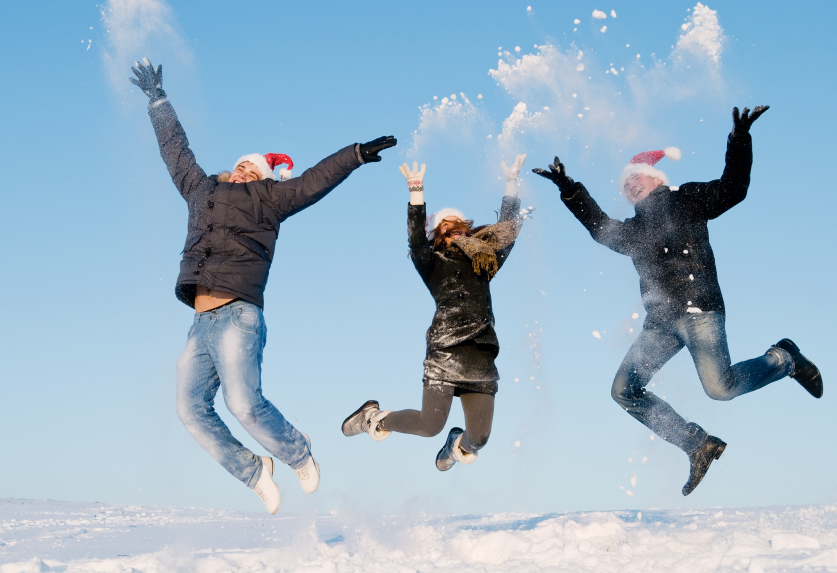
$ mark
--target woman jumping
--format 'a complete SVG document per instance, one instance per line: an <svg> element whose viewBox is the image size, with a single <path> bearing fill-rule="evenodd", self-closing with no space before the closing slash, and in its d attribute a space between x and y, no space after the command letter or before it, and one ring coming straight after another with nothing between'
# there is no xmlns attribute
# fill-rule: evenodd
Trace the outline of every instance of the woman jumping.
<svg viewBox="0 0 837 573"><path fill-rule="evenodd" d="M502 202L499 220L496 224L477 227L458 210L446 208L426 218L423 183L425 165L414 163L411 171L406 163L399 168L409 186L408 233L411 258L419 274L436 302L436 312L426 336L427 342L421 410L381 411L377 401L369 400L343 422L342 431L347 437L367 432L374 440L384 440L392 431L429 437L439 434L445 426L454 396L460 397L465 417L466 429L452 428L436 459L436 467L443 472L449 469L458 461L467 465L476 460L478 450L485 446L490 435L499 376L494 362L499 352L499 343L495 332L489 284L508 256L528 211L520 211L520 201L517 196L518 174L527 155L518 155L512 168L502 165L506 176L506 194Z"/></svg>

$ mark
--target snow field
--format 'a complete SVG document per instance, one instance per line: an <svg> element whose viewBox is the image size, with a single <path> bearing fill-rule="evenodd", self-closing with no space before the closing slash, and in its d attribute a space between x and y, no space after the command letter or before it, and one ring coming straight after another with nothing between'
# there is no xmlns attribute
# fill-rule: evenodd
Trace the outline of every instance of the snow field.
<svg viewBox="0 0 837 573"><path fill-rule="evenodd" d="M331 515L327 516L274 516L241 512L0 499L0 573L59 572L167 573L193 571L200 573L353 572L558 572L654 572L745 571L751 573L794 570L837 571L837 505L780 508L593 512L539 515L507 514L456 517Z"/></svg>

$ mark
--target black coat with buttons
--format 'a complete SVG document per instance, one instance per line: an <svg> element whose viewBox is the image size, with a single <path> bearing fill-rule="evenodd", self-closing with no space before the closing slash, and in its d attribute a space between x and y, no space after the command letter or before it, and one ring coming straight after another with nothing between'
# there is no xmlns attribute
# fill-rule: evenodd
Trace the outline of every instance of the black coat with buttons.
<svg viewBox="0 0 837 573"><path fill-rule="evenodd" d="M719 216L743 200L748 192L752 162L752 146L750 134L736 137L729 136L726 157L726 165L721 178L707 183L686 183L677 190L662 185L635 205L636 216L623 222L609 218L601 209L582 184L576 182L567 197L562 196L564 203L587 229L595 240L617 252L631 257L639 276L643 304L650 320L663 321L679 318L691 312L706 311L724 312L724 303L718 280L714 256L710 243L707 222Z"/></svg>
<svg viewBox="0 0 837 573"><path fill-rule="evenodd" d="M438 349L451 347L469 340L499 347L494 330L494 319L489 285L490 279L486 271L476 275L471 260L457 247L453 246L434 252L432 243L427 239L425 229L426 214L425 205L408 205L408 238L411 258L419 274L435 300L436 308L432 323L426 335L428 353ZM520 203L518 197L503 197L499 220L508 220L518 218ZM513 247L513 243L496 252L498 266L502 266Z"/></svg>
<svg viewBox="0 0 837 573"><path fill-rule="evenodd" d="M248 183L219 182L217 175L208 176L196 162L183 129L170 103L164 99L148 110L159 143L161 154L176 187L188 204L188 232L175 291L178 299L193 308L197 285L229 293L260 307L264 306L263 294L273 260L275 244L282 221L318 201L348 177L351 172L361 165L354 146L349 146L326 158L297 178L282 182L266 179Z"/></svg>

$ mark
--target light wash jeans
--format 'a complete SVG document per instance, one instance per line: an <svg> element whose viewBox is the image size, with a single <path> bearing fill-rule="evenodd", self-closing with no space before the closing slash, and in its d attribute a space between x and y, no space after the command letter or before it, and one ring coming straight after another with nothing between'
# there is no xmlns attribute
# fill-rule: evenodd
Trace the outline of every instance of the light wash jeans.
<svg viewBox="0 0 837 573"><path fill-rule="evenodd" d="M648 320L620 366L612 386L612 398L630 414L665 440L690 453L696 450L707 434L699 425L685 421L669 404L645 389L654 374L685 346L691 354L701 382L708 397L717 400L728 400L761 388L792 373L794 361L788 352L772 346L763 356L731 365L725 329L725 315L719 312L703 312L688 315L666 323L658 323Z"/></svg>
<svg viewBox="0 0 837 573"><path fill-rule="evenodd" d="M189 333L186 347L177 364L177 412L182 423L199 444L231 474L252 488L261 476L262 460L234 438L213 407L218 387L222 386L226 406L251 436L273 456L294 469L304 466L310 456L309 446L303 435L288 422L273 404L261 394L261 366L266 336L266 325L260 307L244 301L237 301L214 310L196 314Z"/></svg>

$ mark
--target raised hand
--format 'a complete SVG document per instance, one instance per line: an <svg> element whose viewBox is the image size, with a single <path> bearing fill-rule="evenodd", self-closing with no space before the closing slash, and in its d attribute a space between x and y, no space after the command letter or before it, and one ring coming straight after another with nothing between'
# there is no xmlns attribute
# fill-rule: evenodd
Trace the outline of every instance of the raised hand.
<svg viewBox="0 0 837 573"><path fill-rule="evenodd" d="M569 194L574 184L573 179L569 177L566 173L564 165L560 161L557 155L554 159L554 163L548 166L550 171L539 168L531 170L535 173L550 180L557 185L563 194Z"/></svg>
<svg viewBox="0 0 837 573"><path fill-rule="evenodd" d="M753 122L761 115L768 110L770 106L757 106L752 112L746 107L744 108L742 113L740 115L738 107L734 107L732 112L733 120L733 135L742 135L748 133Z"/></svg>
<svg viewBox="0 0 837 573"><path fill-rule="evenodd" d="M425 173L426 165L422 163L420 171L418 168L418 163L414 161L412 171L409 167L407 163L405 163L401 166L399 166L399 170L406 180L411 193L416 192L423 192L423 178Z"/></svg>
<svg viewBox="0 0 837 573"><path fill-rule="evenodd" d="M360 145L360 153L365 163L374 162L379 162L382 158L377 154L381 151L387 148L395 146L397 144L397 140L392 136L384 136Z"/></svg>
<svg viewBox="0 0 837 573"><path fill-rule="evenodd" d="M150 62L147 58L143 58L144 65L136 61L132 71L138 78L129 78L132 83L140 87L149 98L151 104L166 97L165 93L162 89L162 66L158 65L156 72Z"/></svg>
<svg viewBox="0 0 837 573"><path fill-rule="evenodd" d="M501 163L505 176L506 182L513 182L517 181L520 171L524 163L527 156L525 153L521 155L517 155L514 163L510 169L504 161Z"/></svg>

